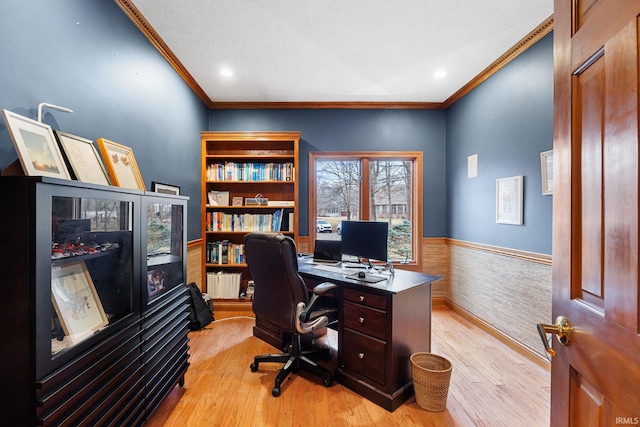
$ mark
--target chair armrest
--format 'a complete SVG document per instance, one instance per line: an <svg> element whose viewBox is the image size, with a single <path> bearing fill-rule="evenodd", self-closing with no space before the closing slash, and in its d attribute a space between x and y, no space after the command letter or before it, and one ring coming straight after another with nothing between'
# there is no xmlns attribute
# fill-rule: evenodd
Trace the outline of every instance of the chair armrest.
<svg viewBox="0 0 640 427"><path fill-rule="evenodd" d="M324 282L317 285L313 288L313 293L316 295L321 295L326 292L332 289L337 288L337 285L333 283L329 282Z"/></svg>
<svg viewBox="0 0 640 427"><path fill-rule="evenodd" d="M332 289L337 288L336 284L329 282L324 282L319 284L313 288L313 294L311 297L309 302L300 313L298 317L300 321L304 322L308 322L310 320L311 314L314 310L314 307L320 296ZM320 314L327 314L327 313L336 310L325 310Z"/></svg>
<svg viewBox="0 0 640 427"><path fill-rule="evenodd" d="M327 316L320 316L309 322L302 320L302 313L305 307L305 303L301 302L297 306L298 320L296 323L296 328L298 332L302 334L306 334L324 327L327 325L329 320Z"/></svg>

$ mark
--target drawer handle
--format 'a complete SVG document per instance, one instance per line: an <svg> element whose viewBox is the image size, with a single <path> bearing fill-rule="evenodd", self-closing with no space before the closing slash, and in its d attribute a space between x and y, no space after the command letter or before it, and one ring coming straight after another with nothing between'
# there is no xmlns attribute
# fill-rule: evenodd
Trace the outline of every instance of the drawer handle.
<svg viewBox="0 0 640 427"><path fill-rule="evenodd" d="M364 359L365 355L364 353L360 352L358 355L359 359Z"/></svg>
<svg viewBox="0 0 640 427"><path fill-rule="evenodd" d="M360 298L360 302L364 302L365 298L365 297L364 295L360 295L359 300Z"/></svg>
<svg viewBox="0 0 640 427"><path fill-rule="evenodd" d="M359 323L362 324L363 324L365 319L364 317L360 317L359 319Z"/></svg>

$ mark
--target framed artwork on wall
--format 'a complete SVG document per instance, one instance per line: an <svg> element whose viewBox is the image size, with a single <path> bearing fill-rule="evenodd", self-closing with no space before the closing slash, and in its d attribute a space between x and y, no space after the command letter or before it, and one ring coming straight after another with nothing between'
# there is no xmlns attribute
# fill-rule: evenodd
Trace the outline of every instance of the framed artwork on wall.
<svg viewBox="0 0 640 427"><path fill-rule="evenodd" d="M120 187L144 190L146 189L132 149L128 147L112 141L102 138L98 138L97 143L108 172L112 184Z"/></svg>
<svg viewBox="0 0 640 427"><path fill-rule="evenodd" d="M43 176L70 179L64 160L59 150L52 130L50 126L34 120L3 109L2 113L18 156L24 174L28 176Z"/></svg>
<svg viewBox="0 0 640 427"><path fill-rule="evenodd" d="M61 131L55 129L54 133L68 168L71 177L79 181L104 185L110 185L110 183L107 172L93 141Z"/></svg>
<svg viewBox="0 0 640 427"><path fill-rule="evenodd" d="M540 153L541 161L542 190L543 195L553 195L553 150L551 150Z"/></svg>
<svg viewBox="0 0 640 427"><path fill-rule="evenodd" d="M523 225L523 176L514 176L512 177L496 179L496 222L503 224Z"/></svg>

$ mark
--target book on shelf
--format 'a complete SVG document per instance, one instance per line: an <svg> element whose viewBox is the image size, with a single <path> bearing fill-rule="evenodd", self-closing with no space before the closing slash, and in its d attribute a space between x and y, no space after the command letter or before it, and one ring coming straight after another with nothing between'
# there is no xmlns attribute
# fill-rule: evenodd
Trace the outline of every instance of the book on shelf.
<svg viewBox="0 0 640 427"><path fill-rule="evenodd" d="M205 258L205 262L211 264L245 264L244 244L233 243L226 240L220 240L222 241L208 242L207 243Z"/></svg>
<svg viewBox="0 0 640 427"><path fill-rule="evenodd" d="M255 197L249 198L249 197L245 199L245 205L248 206L268 206L270 201L266 198L262 197Z"/></svg>
<svg viewBox="0 0 640 427"><path fill-rule="evenodd" d="M292 181L295 174L295 169L292 163L241 163L229 161L222 163L213 163L208 165L206 173L208 181Z"/></svg>
<svg viewBox="0 0 640 427"><path fill-rule="evenodd" d="M282 218L284 214L284 210L283 209L279 209L274 212L273 217L272 231L278 232L282 231L281 228L282 222Z"/></svg>
<svg viewBox="0 0 640 427"><path fill-rule="evenodd" d="M248 282L246 290L244 291L244 295L241 294L241 298L243 296L252 300L255 292L255 284L254 282L251 278Z"/></svg>
<svg viewBox="0 0 640 427"><path fill-rule="evenodd" d="M216 206L229 206L229 191L218 191L212 190L208 192L208 199L209 205Z"/></svg>
<svg viewBox="0 0 640 427"><path fill-rule="evenodd" d="M291 200L271 200L267 202L268 207L269 206L284 206L291 207L295 206L295 202Z"/></svg>
<svg viewBox="0 0 640 427"><path fill-rule="evenodd" d="M240 213L232 213L217 211L207 212L206 217L206 225L207 231L220 232L240 232L263 231L269 232L292 231L293 216L291 212L285 217L286 214L283 207L271 213L262 214Z"/></svg>
<svg viewBox="0 0 640 427"><path fill-rule="evenodd" d="M217 272L207 272L206 276L207 278L207 293L214 299L231 299L238 298L240 293L240 287L242 272L227 272L219 271Z"/></svg>

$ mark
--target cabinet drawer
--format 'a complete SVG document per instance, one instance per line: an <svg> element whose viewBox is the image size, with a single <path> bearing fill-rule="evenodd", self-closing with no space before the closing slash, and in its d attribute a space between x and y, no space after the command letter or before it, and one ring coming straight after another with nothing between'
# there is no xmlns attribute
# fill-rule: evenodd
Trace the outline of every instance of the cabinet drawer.
<svg viewBox="0 0 640 427"><path fill-rule="evenodd" d="M356 372L384 386L386 385L385 366L386 368L386 343L379 340L345 328L343 332L343 341L342 360L345 368Z"/></svg>
<svg viewBox="0 0 640 427"><path fill-rule="evenodd" d="M343 312L344 326L365 334L372 335L382 340L386 340L386 312L356 304L348 302L343 302Z"/></svg>
<svg viewBox="0 0 640 427"><path fill-rule="evenodd" d="M387 310L387 299L386 297L358 289L344 288L343 291L343 296L344 300L353 302L382 310Z"/></svg>

